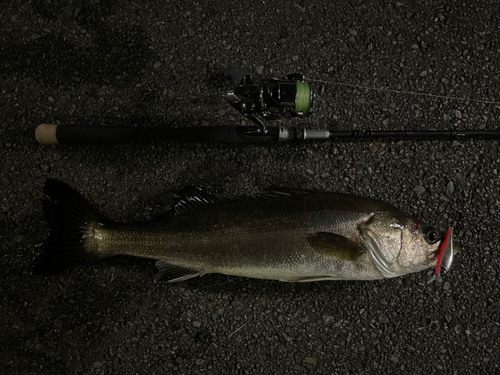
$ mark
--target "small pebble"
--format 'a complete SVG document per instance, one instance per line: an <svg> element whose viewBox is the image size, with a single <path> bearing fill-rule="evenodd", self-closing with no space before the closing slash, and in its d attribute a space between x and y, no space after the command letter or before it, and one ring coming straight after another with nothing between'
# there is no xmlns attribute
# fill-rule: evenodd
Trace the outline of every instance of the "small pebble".
<svg viewBox="0 0 500 375"><path fill-rule="evenodd" d="M243 304L241 302L237 301L233 301L231 305L235 310L238 310L243 308Z"/></svg>
<svg viewBox="0 0 500 375"><path fill-rule="evenodd" d="M393 355L389 358L391 362L395 363L395 364L399 362L399 358L397 356Z"/></svg>
<svg viewBox="0 0 500 375"><path fill-rule="evenodd" d="M417 194L419 196L420 196L426 192L426 191L425 187L424 187L420 185L419 185L415 187L414 190Z"/></svg>
<svg viewBox="0 0 500 375"><path fill-rule="evenodd" d="M383 324L385 324L389 323L389 320L387 316L383 313L381 313L379 317L379 322Z"/></svg>
<svg viewBox="0 0 500 375"><path fill-rule="evenodd" d="M310 364L314 366L318 365L317 364L317 359L313 357L306 357L303 361L303 363Z"/></svg>
<svg viewBox="0 0 500 375"><path fill-rule="evenodd" d="M454 191L454 185L452 181L451 181L447 184L446 191L446 196L448 197L452 196L452 195Z"/></svg>

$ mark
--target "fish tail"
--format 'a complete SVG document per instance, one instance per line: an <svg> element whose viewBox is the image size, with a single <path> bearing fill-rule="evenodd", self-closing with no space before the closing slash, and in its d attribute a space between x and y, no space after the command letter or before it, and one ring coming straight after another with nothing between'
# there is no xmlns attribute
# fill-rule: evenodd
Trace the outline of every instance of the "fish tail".
<svg viewBox="0 0 500 375"><path fill-rule="evenodd" d="M48 223L50 234L41 246L41 252L35 259L33 265L33 273L47 276L52 275L89 262L100 259L110 255L89 251L85 239L89 226L93 224L102 222L102 220L83 197L65 183L52 179L47 179L44 188L44 192L51 200L42 200L44 214Z"/></svg>

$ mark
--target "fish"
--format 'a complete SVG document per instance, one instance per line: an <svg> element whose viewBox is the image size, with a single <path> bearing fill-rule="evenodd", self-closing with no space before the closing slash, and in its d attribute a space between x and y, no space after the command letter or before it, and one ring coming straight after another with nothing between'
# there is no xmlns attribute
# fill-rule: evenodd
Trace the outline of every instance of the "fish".
<svg viewBox="0 0 500 375"><path fill-rule="evenodd" d="M429 225L389 204L374 199L347 194L288 188L267 188L257 196L223 199L195 187L185 187L179 192L172 217L148 222L122 223L109 220L98 214L84 198L67 184L56 179L47 179L43 188L47 198L42 200L43 209L49 228L49 233L33 263L33 274L49 276L104 258L121 255L155 259L158 271L155 281L177 282L212 273L291 282L306 282L332 280L373 280L396 277L435 267L438 275L449 272L457 246L453 244L451 229L445 231Z"/></svg>

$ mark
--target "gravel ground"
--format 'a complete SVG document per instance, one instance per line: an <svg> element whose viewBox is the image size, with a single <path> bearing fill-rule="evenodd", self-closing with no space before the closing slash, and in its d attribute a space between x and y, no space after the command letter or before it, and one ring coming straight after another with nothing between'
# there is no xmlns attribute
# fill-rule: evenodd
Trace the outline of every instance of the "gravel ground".
<svg viewBox="0 0 500 375"><path fill-rule="evenodd" d="M0 362L3 374L252 374L256 373L383 374L491 374L499 372L500 266L497 235L500 218L498 141L481 140L447 141L379 141L333 142L259 146L148 144L42 146L35 141L34 130L39 123L57 123L153 126L197 126L245 124L245 120L220 97L229 87L222 74L231 67L243 67L265 78L299 72L313 79L499 102L500 9L497 1L396 1L322 1L230 2L217 0L195 3L180 1L46 1L4 2L0 14L1 141L0 260ZM37 246L48 233L40 202L42 186L47 177L63 180L80 192L104 215L118 221L146 220L164 215L171 207L175 192L185 185L197 185L223 197L256 194L263 186L276 185L352 193L385 200L431 223L453 228L463 247L452 272L441 283L425 284L431 271L377 282L327 282L296 284L212 275L172 285L154 283L154 261L123 257L109 259L49 278L31 276L30 268ZM285 123L312 129L496 129L500 105L384 92L315 82L321 97L313 117Z"/></svg>

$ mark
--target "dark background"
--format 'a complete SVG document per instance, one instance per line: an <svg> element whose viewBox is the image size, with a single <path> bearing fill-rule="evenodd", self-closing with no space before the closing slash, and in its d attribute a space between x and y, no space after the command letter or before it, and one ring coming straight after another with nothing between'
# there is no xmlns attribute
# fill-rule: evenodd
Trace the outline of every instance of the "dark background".
<svg viewBox="0 0 500 375"><path fill-rule="evenodd" d="M39 123L55 123L154 126L200 126L245 124L244 118L223 101L221 94L231 87L222 77L226 69L241 66L264 78L298 72L318 80L499 102L499 7L496 1L356 1L199 1L37 1L3 2L0 14L0 141L0 241L0 366L5 374L65 374L264 373L385 374L394 373L491 374L499 372L499 277L498 234L500 205L498 142L490 140L333 142L259 146L148 144L42 146L35 141L34 130ZM104 215L117 221L136 221L160 217L170 210L175 192L185 185L198 185L223 198L255 194L263 187L274 185L352 193L385 200L428 222L453 229L463 246L452 272L440 283L426 284L431 271L377 282L325 282L297 284L212 275L173 285L154 283L154 261L120 256L48 278L30 276L31 261L48 232L40 204L44 180L49 177L63 180L80 192ZM312 118L282 123L312 129L496 129L500 105L398 94L328 84L314 83L321 97Z"/></svg>

